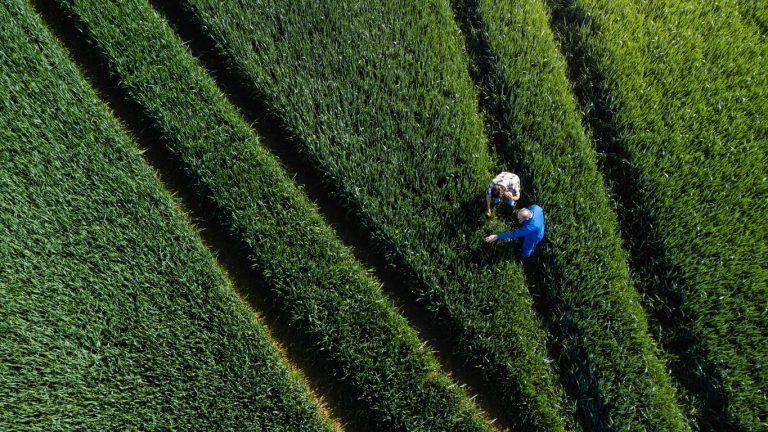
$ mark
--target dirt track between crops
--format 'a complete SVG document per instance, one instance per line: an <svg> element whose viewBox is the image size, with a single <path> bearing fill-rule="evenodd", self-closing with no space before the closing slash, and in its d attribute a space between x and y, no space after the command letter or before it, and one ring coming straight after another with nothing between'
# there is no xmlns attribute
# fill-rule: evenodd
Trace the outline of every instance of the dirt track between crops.
<svg viewBox="0 0 768 432"><path fill-rule="evenodd" d="M33 0L33 5L51 30L67 49L83 75L145 153L145 158L156 170L167 190L176 197L182 210L199 230L204 242L227 273L239 295L254 309L287 360L306 379L315 397L334 421L337 430L355 431L363 429L350 422L352 414L344 409L343 394L333 391L333 386L312 363L311 355L300 347L269 299L270 295L258 273L251 268L246 258L221 226L205 216L211 212L197 198L193 187L179 165L169 156L159 131L153 129L142 116L140 107L129 101L109 76L97 57L59 10L49 2ZM500 430L509 430L509 418L504 415L504 410L489 397L475 390L482 388L479 378L450 354L451 349L444 341L451 339L433 325L428 314L417 303L415 295L406 289L401 275L389 269L382 257L374 253L367 243L368 237L321 185L298 155L293 144L277 121L262 104L248 97L248 92L233 74L223 67L224 62L179 9L164 2L151 0L152 5L168 19L193 53L213 76L224 93L252 125L266 147L278 157L289 174L317 206L326 221L366 268L371 269L401 313L429 346L440 362L442 370L460 384L488 416L496 419L494 425Z"/></svg>
<svg viewBox="0 0 768 432"><path fill-rule="evenodd" d="M466 388L468 393L491 418L495 418L498 430L509 430L509 419L503 415L504 410L485 395L475 390L482 387L479 378L469 372L450 354L451 350L445 341L450 340L449 336L433 325L429 314L419 306L415 295L406 288L401 275L389 268L383 258L368 245L368 237L337 203L308 166L300 158L295 146L276 117L269 114L269 110L259 101L249 97L249 92L240 82L239 78L224 66L225 62L210 43L177 6L155 0L151 0L152 5L166 17L194 54L211 74L230 101L252 125L266 147L279 158L289 175L300 185L312 202L316 204L325 220L365 267L372 270L375 277L382 283L384 292L393 300L397 308L419 335L420 339L426 342L438 359L444 372Z"/></svg>

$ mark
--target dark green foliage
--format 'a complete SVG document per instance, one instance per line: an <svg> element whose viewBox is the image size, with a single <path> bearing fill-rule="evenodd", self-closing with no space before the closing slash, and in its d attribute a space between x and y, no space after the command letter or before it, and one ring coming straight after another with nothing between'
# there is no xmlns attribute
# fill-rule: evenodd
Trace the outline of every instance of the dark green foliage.
<svg viewBox="0 0 768 432"><path fill-rule="evenodd" d="M260 272L280 314L286 317L293 335L320 367L330 383L334 381L360 428L368 430L443 430L479 431L491 429L464 392L440 372L437 361L381 291L380 286L355 259L281 167L278 161L260 145L257 137L170 28L144 0L123 1L118 7L96 0L59 1L104 60L126 96L144 110L145 120L162 134L167 145L198 190L201 199L208 200L218 219L243 248L254 268Z"/></svg>
<svg viewBox="0 0 768 432"><path fill-rule="evenodd" d="M307 163L336 195L374 245L422 300L436 324L452 335L452 345L469 366L475 369L517 423L538 430L563 430L566 416L561 391L547 361L543 330L535 315L519 263L512 259L515 245L490 249L483 241L486 228L482 211L483 193L492 173L473 88L460 48L460 41L449 5L444 1L323 2L290 0L249 2L196 0L185 2L200 27L212 39L248 88L278 117Z"/></svg>
<svg viewBox="0 0 768 432"><path fill-rule="evenodd" d="M743 19L748 23L754 23L763 37L768 36L768 1L764 0L734 0Z"/></svg>
<svg viewBox="0 0 768 432"><path fill-rule="evenodd" d="M674 393L662 362L655 355L656 348L647 331L648 324L628 271L615 216L610 206L592 144L583 131L566 74L566 68L548 24L547 10L540 0L507 1L470 0L455 2L455 8L461 20L478 69L476 73L485 105L489 112L498 152L523 176L532 200L543 207L547 223L546 240L534 255L537 287L547 299L550 327L558 339L556 346L561 347L561 369L577 398L585 430L651 430L689 430L675 400Z"/></svg>
<svg viewBox="0 0 768 432"><path fill-rule="evenodd" d="M0 430L101 430L332 430L281 359L260 324L233 292L225 276L136 149L28 7L22 1L4 1L0 9L0 186Z"/></svg>
<svg viewBox="0 0 768 432"><path fill-rule="evenodd" d="M700 428L707 430L765 430L768 425L768 323L766 319L768 291L768 171L768 47L752 26L745 25L732 3L666 1L642 2L595 0L550 1L578 90L601 149L606 155L606 169L620 200L620 222L631 253L632 263L653 318L660 325L663 346L675 355L671 366L698 406Z"/></svg>

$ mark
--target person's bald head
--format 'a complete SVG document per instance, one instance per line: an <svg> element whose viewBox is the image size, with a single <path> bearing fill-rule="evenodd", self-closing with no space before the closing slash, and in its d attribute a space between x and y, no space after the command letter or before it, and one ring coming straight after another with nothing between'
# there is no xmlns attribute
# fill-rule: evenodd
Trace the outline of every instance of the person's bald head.
<svg viewBox="0 0 768 432"><path fill-rule="evenodd" d="M526 208L523 208L518 211L517 216L519 222L521 223L529 219L533 216L533 214L530 210Z"/></svg>

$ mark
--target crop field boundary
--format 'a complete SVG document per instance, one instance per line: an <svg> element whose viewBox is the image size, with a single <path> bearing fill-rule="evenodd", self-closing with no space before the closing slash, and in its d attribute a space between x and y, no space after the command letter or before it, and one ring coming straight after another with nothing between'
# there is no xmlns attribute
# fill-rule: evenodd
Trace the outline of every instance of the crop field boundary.
<svg viewBox="0 0 768 432"><path fill-rule="evenodd" d="M199 185L193 185L172 154L168 152L160 133L142 113L142 108L130 100L110 78L98 55L87 55L92 47L81 38L71 21L54 1L31 0L31 4L66 49L80 71L143 151L145 159L156 171L159 178L197 229L205 245L211 250L217 261L225 270L237 293L259 318L276 346L306 386L315 400L332 421L336 430L357 431L351 414L344 406L344 394L328 390L334 386L313 364L312 354L304 349L276 311L259 272L251 268L243 252L244 245L227 233L220 224L206 216L215 211L204 197L208 191L194 191ZM228 71L212 46L176 5L150 0L149 4L169 22L214 79L226 97L250 123L261 139L261 143L277 158L299 187L318 208L319 213L359 261L379 280L399 311L440 362L441 370L465 390L476 405L488 415L496 429L503 431L509 430L503 408L477 390L483 386L469 369L464 369L445 347L448 332L430 323L427 316L416 304L417 298L403 286L398 275L387 266L382 257L369 251L366 234L348 219L346 214L292 149L289 138L275 116L271 115L259 101L248 98L247 93L232 72Z"/></svg>
<svg viewBox="0 0 768 432"><path fill-rule="evenodd" d="M477 10L479 6L477 0L451 0L451 5L458 24L462 32L466 52L470 60L469 73L477 87L479 107L484 114L486 133L489 137L492 154L497 156L505 138L499 135L500 129L488 126L488 123L502 123L500 112L502 108L493 102L485 93L490 84L486 82L490 80L492 66L489 60L493 54L482 30L483 24ZM537 313L549 324L550 331L557 331L557 337L548 339L547 347L552 358L561 359L566 358L583 359L583 363L577 364L560 362L558 366L559 372L563 377L563 370L590 371L587 362L587 353L580 350L569 356L563 356L562 347L558 340L565 338L579 338L578 329L573 321L553 323L550 304L558 299L541 279L540 272L535 269L535 263L527 260L523 267ZM579 383L571 380L563 380L567 396L572 400L582 400L577 405L581 418L589 418L588 412L600 412L605 419L606 415L605 409L598 396L599 392L594 377L585 375L586 391L584 382ZM498 170L505 169L517 173L525 185L532 185L532 174L523 162L522 151L515 151L513 157L508 159L508 163L500 165L498 155L495 159ZM531 186L527 186L527 191L521 199L522 202L528 201L530 196L536 195ZM543 248L548 247L546 236L539 247ZM577 345L571 345L572 348L581 348Z"/></svg>
<svg viewBox="0 0 768 432"><path fill-rule="evenodd" d="M663 244L650 219L632 216L633 203L643 202L637 180L639 175L631 165L625 162L630 155L618 144L618 134L614 117L608 106L609 96L603 83L605 79L599 72L597 61L573 35L579 25L593 25L587 12L567 0L545 0L551 15L551 26L567 64L568 77L572 83L577 102L584 113L585 128L589 129L595 138L597 149L602 155L600 160L607 185L613 194L621 234L630 259L630 268L640 270L634 273L649 320L649 329L663 348L673 376L679 385L680 394L699 409L697 423L709 425L711 430L736 431L731 424L725 422L725 398L715 387L719 377L713 365L706 361L706 343L693 331L693 321L682 309L683 299L673 288L682 283L680 272L668 259ZM641 279L642 274L656 276L653 281ZM653 294L647 291L650 283L657 284Z"/></svg>
<svg viewBox="0 0 768 432"><path fill-rule="evenodd" d="M88 55L90 47L78 34L57 4L44 0L31 0L30 3L51 32L60 42L85 79L120 122L124 129L143 152L146 163L153 167L160 181L173 197L181 212L187 216L205 245L225 272L236 293L256 316L285 362L304 385L310 396L321 408L324 415L332 421L335 430L354 432L342 403L342 395L329 393L327 384L313 365L310 354L303 351L300 344L295 342L289 329L278 319L271 303L262 278L249 264L243 254L239 253L240 245L225 232L221 226L203 215L210 214L211 209L208 201L198 199L198 193L173 157L167 150L157 130L145 119L140 107L126 97L121 89L112 82L104 68L99 65L98 55Z"/></svg>

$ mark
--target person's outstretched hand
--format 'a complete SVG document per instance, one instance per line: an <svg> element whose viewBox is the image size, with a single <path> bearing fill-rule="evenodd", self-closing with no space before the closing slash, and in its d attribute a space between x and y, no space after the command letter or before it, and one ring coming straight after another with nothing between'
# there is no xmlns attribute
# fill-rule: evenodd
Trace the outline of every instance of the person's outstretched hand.
<svg viewBox="0 0 768 432"><path fill-rule="evenodd" d="M499 237L495 234L494 234L487 236L485 239L486 242L491 243L497 240L498 238Z"/></svg>

